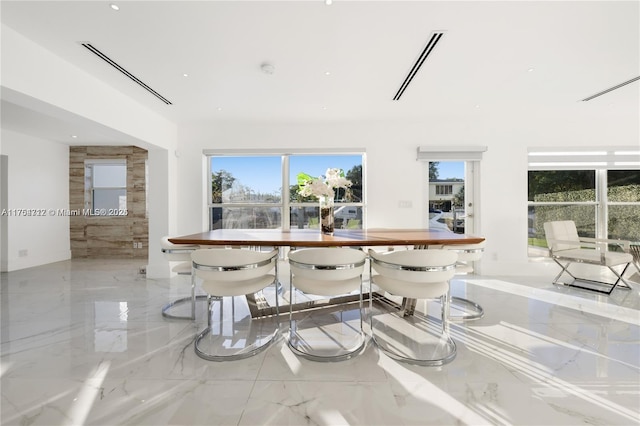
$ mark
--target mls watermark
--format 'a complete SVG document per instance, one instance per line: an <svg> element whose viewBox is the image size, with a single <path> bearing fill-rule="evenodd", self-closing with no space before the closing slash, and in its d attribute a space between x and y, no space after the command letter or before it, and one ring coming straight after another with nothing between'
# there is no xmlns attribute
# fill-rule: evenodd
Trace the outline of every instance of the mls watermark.
<svg viewBox="0 0 640 426"><path fill-rule="evenodd" d="M99 209L43 209L21 208L19 209L4 209L0 212L0 216L25 217L52 216L57 216L61 217L68 216L128 216L128 210L124 209L105 208Z"/></svg>

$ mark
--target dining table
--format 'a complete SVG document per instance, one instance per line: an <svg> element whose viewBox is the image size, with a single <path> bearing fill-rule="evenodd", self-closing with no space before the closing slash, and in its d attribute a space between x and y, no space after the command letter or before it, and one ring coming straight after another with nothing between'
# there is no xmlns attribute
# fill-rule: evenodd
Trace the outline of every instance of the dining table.
<svg viewBox="0 0 640 426"><path fill-rule="evenodd" d="M177 244L194 244L204 246L243 246L302 247L335 247L342 246L346 247L363 246L426 246L460 244L476 244L482 242L485 238L464 234L460 234L438 229L407 229L374 228L370 229L343 229L335 230L333 234L324 234L316 229L217 229L188 235L169 238L170 242Z"/></svg>
<svg viewBox="0 0 640 426"><path fill-rule="evenodd" d="M296 249L310 247L352 247L356 248L373 247L386 247L390 250L400 247L413 248L437 248L444 245L477 244L485 241L483 237L456 233L439 229L411 228L369 228L365 229L336 229L333 234L325 234L316 229L218 229L169 238L170 242L177 244L198 245L202 247L246 247L257 249L264 247L287 248ZM356 303L358 299L351 294L320 301L311 300L292 305L292 311L301 312L318 308L329 309L347 304ZM246 295L251 316L255 318L279 315L278 309L268 303L264 295ZM415 306L415 300L405 298L398 308L411 315ZM381 295L376 295L378 299L387 299Z"/></svg>

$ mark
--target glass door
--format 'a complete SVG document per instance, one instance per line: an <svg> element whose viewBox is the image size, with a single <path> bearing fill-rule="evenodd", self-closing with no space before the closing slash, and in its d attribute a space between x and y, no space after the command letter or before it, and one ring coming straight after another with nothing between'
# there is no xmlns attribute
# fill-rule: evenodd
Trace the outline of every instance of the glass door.
<svg viewBox="0 0 640 426"><path fill-rule="evenodd" d="M472 234L475 227L474 213L476 204L475 185L475 176L477 168L477 161L429 161L428 166L427 190L428 224L429 229L441 229L460 234Z"/></svg>

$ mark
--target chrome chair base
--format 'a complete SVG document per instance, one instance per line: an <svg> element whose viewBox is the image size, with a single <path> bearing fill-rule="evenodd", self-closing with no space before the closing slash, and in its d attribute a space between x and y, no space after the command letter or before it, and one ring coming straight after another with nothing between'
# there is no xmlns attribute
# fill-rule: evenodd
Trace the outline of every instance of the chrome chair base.
<svg viewBox="0 0 640 426"><path fill-rule="evenodd" d="M558 259L554 258L553 259L562 269L554 279L552 283L555 285L559 285L592 291L603 294L609 295L617 288L627 290L631 290L631 286L625 278L623 278L630 264L626 265L621 273L618 273L613 267L607 266L608 269L616 276L617 280L612 283L602 281L583 278L579 278L572 274L568 269L572 262L568 262L565 266ZM572 278L572 282L568 283L559 281L563 274L567 274ZM583 282L586 284L591 284L592 286L577 285L578 282Z"/></svg>
<svg viewBox="0 0 640 426"><path fill-rule="evenodd" d="M211 353L209 350L202 350L203 340L208 339L208 343L213 347L218 347L221 345L216 341L224 341L230 338L227 336L215 335L211 333L212 328L208 327L197 335L194 343L195 353L201 358L210 361L223 361L238 360L251 357L268 348L275 339L279 330L272 331L272 333L264 335L255 341L252 345L238 349L229 348L229 350L219 353Z"/></svg>
<svg viewBox="0 0 640 426"><path fill-rule="evenodd" d="M195 352L200 358L210 361L220 361L239 360L253 356L269 347L276 339L279 333L279 320L277 315L255 319L252 319L243 296L222 298L212 298L211 309L208 314L220 318L212 323L195 336L194 346Z"/></svg>
<svg viewBox="0 0 640 426"><path fill-rule="evenodd" d="M295 345L295 338L293 341L289 338L288 345L289 347L296 355L309 360L317 362L333 362L344 361L352 358L359 354L365 347L365 342L362 342L360 346L345 353L340 355L332 355L324 356L305 352L299 349L301 347Z"/></svg>
<svg viewBox="0 0 640 426"><path fill-rule="evenodd" d="M464 298L452 296L451 300L449 318L449 320L454 321L462 321L473 320L481 318L484 316L484 310L481 305L473 301ZM457 311L462 312L459 314L452 314L452 311Z"/></svg>
<svg viewBox="0 0 640 426"><path fill-rule="evenodd" d="M457 351L456 345L448 332L442 333L442 322L430 317L414 311L411 315L407 315L401 307L394 306L377 299L371 315L371 328L372 340L384 354L395 360L414 365L434 367L441 366L449 363L455 359Z"/></svg>
<svg viewBox="0 0 640 426"><path fill-rule="evenodd" d="M195 320L195 311L193 308L190 315L181 315L171 314L170 310L175 307L181 305L185 303L191 303L193 299L191 296L188 296L171 301L166 304L162 307L162 316L167 319L190 320ZM194 297L196 301L207 301L207 295L198 295Z"/></svg>
<svg viewBox="0 0 640 426"><path fill-rule="evenodd" d="M366 336L361 327L361 321L357 308L353 310L323 314L315 311L313 317L309 316L303 319L290 321L290 329L288 339L288 346L296 355L309 360L321 362L334 362L348 360L363 351L366 341Z"/></svg>
<svg viewBox="0 0 640 426"><path fill-rule="evenodd" d="M449 363L455 359L457 351L456 344L451 337L442 335L437 332L431 332L424 327L426 318L419 313L409 317L401 316L396 313L385 313L384 317L372 318L371 326L372 330L372 340L381 351L390 358L409 364L431 367L438 367ZM433 327L438 328L439 324L432 323ZM413 330L407 331L408 326L412 326Z"/></svg>

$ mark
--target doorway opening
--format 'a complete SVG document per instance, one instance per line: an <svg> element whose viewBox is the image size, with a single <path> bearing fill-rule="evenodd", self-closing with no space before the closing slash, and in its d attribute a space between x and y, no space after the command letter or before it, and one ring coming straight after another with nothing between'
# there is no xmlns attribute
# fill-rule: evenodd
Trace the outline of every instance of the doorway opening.
<svg viewBox="0 0 640 426"><path fill-rule="evenodd" d="M474 217L474 211L478 203L478 195L475 190L479 171L479 161L448 160L446 161L429 161L427 181L428 185L427 193L428 219L428 228L433 229L439 229L461 234L472 234L479 225Z"/></svg>

